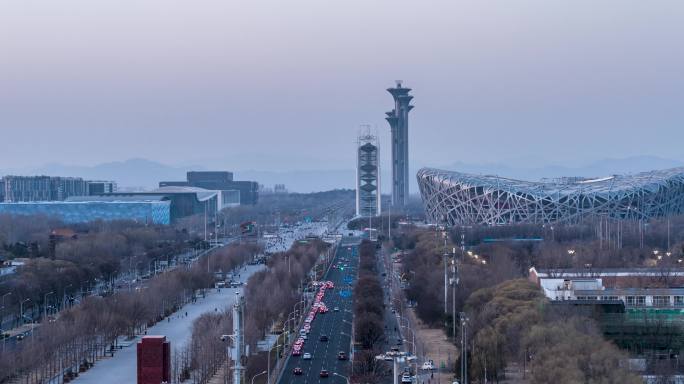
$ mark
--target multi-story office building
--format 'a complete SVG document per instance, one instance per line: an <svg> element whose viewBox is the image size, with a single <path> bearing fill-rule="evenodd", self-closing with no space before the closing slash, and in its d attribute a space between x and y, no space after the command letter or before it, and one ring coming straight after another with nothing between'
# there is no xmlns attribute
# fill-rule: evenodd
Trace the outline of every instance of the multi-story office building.
<svg viewBox="0 0 684 384"><path fill-rule="evenodd" d="M87 181L87 195L91 196L110 193L115 193L117 190L117 183L110 181Z"/></svg>
<svg viewBox="0 0 684 384"><path fill-rule="evenodd" d="M62 201L75 196L86 196L101 193L110 193L116 191L116 183L109 181L88 181L81 178L75 177L33 176L6 176L0 180L0 202Z"/></svg>
<svg viewBox="0 0 684 384"><path fill-rule="evenodd" d="M356 215L362 217L370 217L378 215L381 210L380 176L379 157L379 145L377 137L369 134L360 134L358 138L357 155L356 186Z"/></svg>
<svg viewBox="0 0 684 384"><path fill-rule="evenodd" d="M225 171L191 171L187 173L187 181L163 181L159 183L160 188L173 186L182 187L195 187L215 191L239 191L240 196L239 201L241 205L252 205L258 203L258 183L251 181L237 181L233 180L233 173Z"/></svg>

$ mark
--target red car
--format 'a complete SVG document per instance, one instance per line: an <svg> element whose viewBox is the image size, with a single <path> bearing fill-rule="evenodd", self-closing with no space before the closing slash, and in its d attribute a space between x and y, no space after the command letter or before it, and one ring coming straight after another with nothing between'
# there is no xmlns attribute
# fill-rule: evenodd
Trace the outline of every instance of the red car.
<svg viewBox="0 0 684 384"><path fill-rule="evenodd" d="M302 368L298 367L295 367L293 370L293 374L296 375L302 375L303 373L303 372Z"/></svg>
<svg viewBox="0 0 684 384"><path fill-rule="evenodd" d="M320 372L319 376L322 378L326 378L329 377L329 374L327 370L323 369Z"/></svg>

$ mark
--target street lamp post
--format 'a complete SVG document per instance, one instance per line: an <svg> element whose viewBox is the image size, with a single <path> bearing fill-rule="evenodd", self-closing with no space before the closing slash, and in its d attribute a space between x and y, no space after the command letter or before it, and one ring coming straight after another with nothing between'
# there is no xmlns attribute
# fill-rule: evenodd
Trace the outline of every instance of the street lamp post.
<svg viewBox="0 0 684 384"><path fill-rule="evenodd" d="M340 377L346 380L346 383L349 384L350 382L348 377L342 375L335 372L333 372L333 375Z"/></svg>
<svg viewBox="0 0 684 384"><path fill-rule="evenodd" d="M153 275L152 272L152 264L154 263L155 268L154 271L156 275L156 258L155 258L149 262L148 265L148 273L151 277Z"/></svg>
<svg viewBox="0 0 684 384"><path fill-rule="evenodd" d="M70 282L64 289L62 297L62 309L64 309L67 305L66 306L67 299L66 301L68 287L69 288L74 286Z"/></svg>
<svg viewBox="0 0 684 384"><path fill-rule="evenodd" d="M467 375L467 342L466 327L468 320L464 312L461 312L461 351L462 355L461 362L461 383L466 384L468 380Z"/></svg>
<svg viewBox="0 0 684 384"><path fill-rule="evenodd" d="M270 348L267 354L267 383L270 384L271 380L270 356L272 351L272 348ZM277 344L277 342L275 346L276 350L276 363L275 361L276 367L273 368L277 368L277 366L279 358L279 354L280 350L279 347L283 347L286 345L282 344Z"/></svg>
<svg viewBox="0 0 684 384"><path fill-rule="evenodd" d="M411 333L412 341L411 339L412 348L412 352L413 356L416 356L415 336L415 332L410 328L406 326L400 325L400 327L406 329L410 331Z"/></svg>
<svg viewBox="0 0 684 384"><path fill-rule="evenodd" d="M32 299L28 298L20 302L20 316L22 324L24 323L24 317L23 304L31 300Z"/></svg>
<svg viewBox="0 0 684 384"><path fill-rule="evenodd" d="M47 299L49 295L54 294L54 291L52 291L44 295L44 303L43 301L44 307L44 317L47 321L48 314L47 312L48 306L48 304Z"/></svg>
<svg viewBox="0 0 684 384"><path fill-rule="evenodd" d="M257 374L253 376L251 380L251 384L255 384L254 383L255 378L261 375L263 375L267 373L267 371L262 371L262 372Z"/></svg>
<svg viewBox="0 0 684 384"><path fill-rule="evenodd" d="M5 303L5 297L9 296L11 295L11 291L7 293L3 294L1 298L2 305L2 315L0 315L0 328L4 327L3 326L4 318Z"/></svg>

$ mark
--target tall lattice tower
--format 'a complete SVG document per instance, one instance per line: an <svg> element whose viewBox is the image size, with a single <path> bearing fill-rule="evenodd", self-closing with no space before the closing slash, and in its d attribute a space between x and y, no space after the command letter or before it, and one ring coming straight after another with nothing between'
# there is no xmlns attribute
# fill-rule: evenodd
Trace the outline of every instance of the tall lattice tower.
<svg viewBox="0 0 684 384"><path fill-rule="evenodd" d="M371 135L369 128L366 133L362 133L358 135L357 156L356 199L356 215L362 217L370 217L378 215L381 211L380 167L379 156L379 141L377 136Z"/></svg>
<svg viewBox="0 0 684 384"><path fill-rule="evenodd" d="M391 149L392 155L392 206L401 209L406 205L409 195L409 163L408 140L408 116L413 107L410 103L413 97L409 93L412 89L402 87L402 81L396 80L396 87L387 89L387 91L394 97L395 106L393 110L386 113L386 119L390 125L392 145Z"/></svg>

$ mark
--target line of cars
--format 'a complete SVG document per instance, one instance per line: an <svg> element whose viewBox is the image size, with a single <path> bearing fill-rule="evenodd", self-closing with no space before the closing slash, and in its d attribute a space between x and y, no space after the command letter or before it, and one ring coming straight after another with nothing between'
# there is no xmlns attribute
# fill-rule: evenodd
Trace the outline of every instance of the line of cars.
<svg viewBox="0 0 684 384"><path fill-rule="evenodd" d="M292 356L298 356L302 355L302 349L310 331L312 322L314 321L317 314L324 314L328 312L328 308L323 301L326 289L334 289L334 283L331 281L326 281L321 283L312 306L304 321L302 328L300 331L300 335L293 344L292 351ZM305 353L303 357L305 359L310 359L312 355Z"/></svg>
<svg viewBox="0 0 684 384"><path fill-rule="evenodd" d="M318 314L326 314L329 310L323 301L326 290L334 289L334 283L331 281L326 281L320 283L311 309L305 319L298 338L293 344L292 351L292 356L301 356L302 360L311 360L313 356L311 353L302 353L302 350L311 330L311 326L317 315ZM319 373L319 377L326 378L330 375L329 371L325 369L321 369ZM296 367L292 370L294 375L302 375L304 370L300 367ZM338 360L347 360L346 352L340 351L337 356ZM324 334L319 337L319 342L329 342L329 337ZM335 311L339 310L336 306Z"/></svg>

